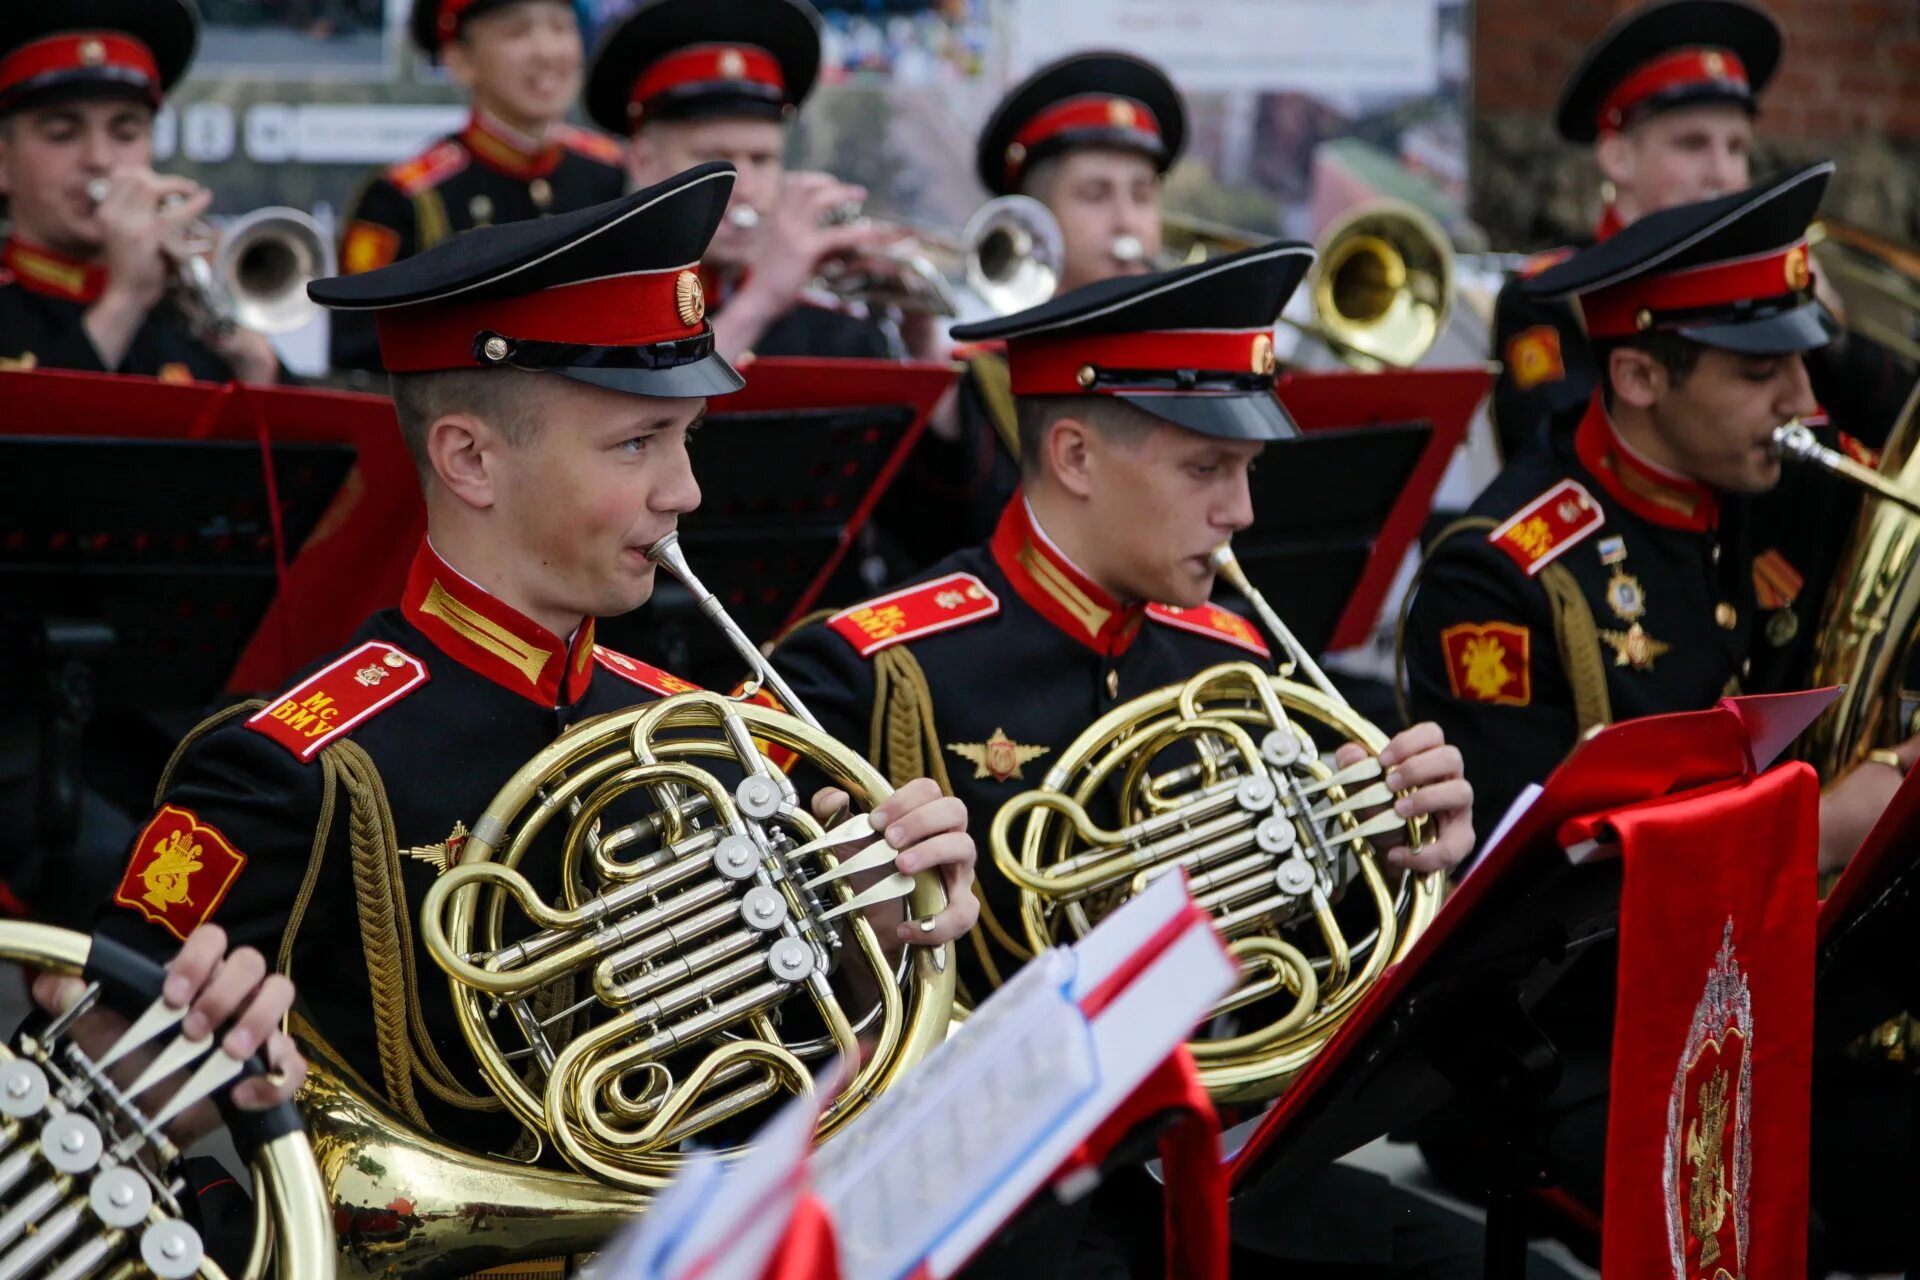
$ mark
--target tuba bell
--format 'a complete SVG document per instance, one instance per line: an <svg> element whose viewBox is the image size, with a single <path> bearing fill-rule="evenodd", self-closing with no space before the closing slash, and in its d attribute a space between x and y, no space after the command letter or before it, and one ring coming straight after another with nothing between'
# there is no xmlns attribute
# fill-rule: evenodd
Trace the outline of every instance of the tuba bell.
<svg viewBox="0 0 1920 1280"><path fill-rule="evenodd" d="M1309 1062L1371 986L1432 921L1444 894L1444 875L1388 868L1369 842L1403 828L1414 850L1427 843L1426 820L1398 818L1376 755L1388 738L1345 701L1242 572L1224 544L1212 557L1221 575L1245 597L1289 659L1277 677L1246 661L1223 664L1110 710L1063 750L1037 789L1013 798L997 812L989 837L996 864L1020 888L1023 930L1035 951L1083 936L1101 919L1157 877L1184 872L1196 903L1209 912L1242 970L1240 986L1216 1007L1189 1049L1212 1096L1222 1103L1253 1103L1273 1097ZM1323 756L1315 727L1333 742L1356 741L1370 754L1341 768ZM1101 826L1094 814L1110 812L1112 827Z"/></svg>
<svg viewBox="0 0 1920 1280"><path fill-rule="evenodd" d="M955 982L949 948L910 947L890 958L861 909L904 898L913 917L933 915L946 905L939 877L891 872L892 851L880 846L842 858L769 750L789 751L865 813L892 791L875 768L825 733L691 571L671 534L648 554L680 579L749 665L754 678L734 697L694 689L573 726L510 778L473 824L459 862L434 881L418 922L427 951L447 976L461 1032L493 1091L520 1123L571 1168L533 1168L455 1150L392 1114L311 1035L304 1045L315 1068L301 1096L339 1224L343 1271L422 1280L593 1248L676 1176L688 1141L728 1147L768 1109L803 1091L834 1061L860 1065L823 1113L816 1136L828 1139L945 1037ZM521 869L532 859L559 858L559 900L542 901ZM793 714L747 701L764 684Z"/></svg>

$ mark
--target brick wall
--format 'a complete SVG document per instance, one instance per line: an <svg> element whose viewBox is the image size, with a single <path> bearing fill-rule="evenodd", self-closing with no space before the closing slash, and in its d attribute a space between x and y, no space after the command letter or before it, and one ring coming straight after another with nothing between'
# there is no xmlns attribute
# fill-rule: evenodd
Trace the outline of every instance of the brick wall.
<svg viewBox="0 0 1920 1280"><path fill-rule="evenodd" d="M1920 0L1766 0L1788 35L1782 65L1764 96L1756 172L1769 173L1801 160L1829 156L1840 164L1827 211L1902 238L1920 241ZM1475 0L1475 213L1497 246L1532 247L1555 242L1589 224L1597 199L1597 175L1584 151L1558 142L1549 118L1561 86L1587 42L1632 0Z"/></svg>

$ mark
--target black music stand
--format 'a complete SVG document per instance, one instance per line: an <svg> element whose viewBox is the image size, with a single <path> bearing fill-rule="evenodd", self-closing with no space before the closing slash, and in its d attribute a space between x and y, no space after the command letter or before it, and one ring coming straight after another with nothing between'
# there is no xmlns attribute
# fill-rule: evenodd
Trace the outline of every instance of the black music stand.
<svg viewBox="0 0 1920 1280"><path fill-rule="evenodd" d="M1620 866L1604 855L1571 859L1559 843L1565 822L1733 778L1763 769L1831 697L1817 694L1727 699L1708 711L1653 717L1612 726L1577 746L1510 830L1480 856L1432 925L1365 999L1233 1157L1234 1214L1256 1214L1283 1203L1288 1188L1310 1172L1456 1099L1475 1109L1491 1138L1494 1155L1487 1211L1485 1273L1490 1279L1516 1280L1524 1274L1528 1235L1524 1201L1537 1182L1539 1110L1559 1078L1557 1053L1528 1015L1580 953L1617 934Z"/></svg>
<svg viewBox="0 0 1920 1280"><path fill-rule="evenodd" d="M845 604L876 592L885 584L863 577L862 537L874 507L902 466L933 406L955 375L945 366L881 361L764 359L749 364L745 390L714 402L688 448L703 495L699 509L681 522L681 541L693 570L748 636L768 642L819 604ZM600 619L596 635L610 648L634 653L706 687L729 688L745 675L740 659L679 584L663 573L647 606L625 617Z"/></svg>

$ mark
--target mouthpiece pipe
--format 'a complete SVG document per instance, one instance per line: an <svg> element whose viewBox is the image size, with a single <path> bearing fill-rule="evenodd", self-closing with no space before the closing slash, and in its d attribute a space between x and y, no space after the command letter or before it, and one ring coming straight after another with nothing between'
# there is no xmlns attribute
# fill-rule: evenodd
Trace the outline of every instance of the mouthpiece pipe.
<svg viewBox="0 0 1920 1280"><path fill-rule="evenodd" d="M693 596L702 611L726 638L760 683L772 689L786 711L798 717L817 730L823 730L819 722L752 642L725 611L721 603L694 574L678 542L678 533L669 533L647 549L646 556L679 580Z"/></svg>
<svg viewBox="0 0 1920 1280"><path fill-rule="evenodd" d="M1914 514L1920 514L1920 497L1909 494L1877 472L1820 443L1810 428L1795 419L1775 429L1772 439L1778 456L1818 467Z"/></svg>
<svg viewBox="0 0 1920 1280"><path fill-rule="evenodd" d="M1305 676L1326 695L1343 705L1348 701L1331 682L1260 592L1253 586L1228 544L1224 543L1210 553L1209 560L1217 573L1245 598L1266 628Z"/></svg>

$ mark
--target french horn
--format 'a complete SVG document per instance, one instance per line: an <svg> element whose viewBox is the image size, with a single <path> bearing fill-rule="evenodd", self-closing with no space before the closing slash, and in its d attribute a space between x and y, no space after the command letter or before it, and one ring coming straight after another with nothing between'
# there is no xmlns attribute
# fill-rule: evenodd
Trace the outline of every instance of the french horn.
<svg viewBox="0 0 1920 1280"><path fill-rule="evenodd" d="M178 1033L185 1011L169 1009L159 998L165 973L145 957L113 942L42 924L0 921L0 961L88 981L85 993L67 1012L0 1045L0 1277L49 1280L226 1278L227 1273L208 1253L185 1203L192 1195L179 1171L180 1152L163 1130L191 1104L220 1095L244 1072L265 1068L230 1058L209 1039L190 1041ZM334 1242L320 1176L297 1113L288 1105L261 1114L222 1109L253 1176L256 1228L244 1275L251 1280L332 1280ZM131 1019L111 1046L83 1045L74 1025L98 1003ZM108 1070L137 1062L136 1053L151 1059L134 1080L115 1083Z"/></svg>
<svg viewBox="0 0 1920 1280"><path fill-rule="evenodd" d="M648 555L679 578L755 673L736 696L693 690L573 726L510 778L473 824L459 862L438 878L421 907L421 937L446 977L466 1043L504 1106L571 1169L525 1166L457 1150L401 1120L309 1035L310 1083L302 1095L337 1221L354 1226L340 1241L344 1273L421 1280L593 1248L675 1177L688 1142L732 1149L765 1109L804 1091L836 1060L854 1067L850 1081L823 1110L817 1137L828 1139L946 1036L954 987L950 944L887 955L862 909L895 898L917 919L947 905L938 875L897 873L886 845L836 857L892 788L875 768L825 733L693 573L671 534ZM848 793L854 818L827 832L768 751L794 752L806 774ZM547 856L561 859L560 900L542 901L522 868ZM793 714L749 701L764 683Z"/></svg>
<svg viewBox="0 0 1920 1280"><path fill-rule="evenodd" d="M1222 664L1110 710L1063 750L1036 789L1010 799L995 816L989 839L997 867L1020 888L1023 931L1035 951L1083 936L1105 916L1161 875L1184 873L1196 903L1209 912L1242 970L1241 983L1214 1009L1189 1047L1211 1096L1223 1103L1253 1103L1276 1096L1311 1059L1371 986L1432 921L1444 894L1444 873L1417 874L1387 866L1371 842L1399 831L1416 851L1429 841L1425 818L1400 819L1377 757L1388 736L1356 713L1248 580L1227 546L1212 554L1217 571L1248 601L1288 658L1277 677L1246 661ZM1316 728L1332 743L1358 742L1367 757L1340 768L1324 755Z"/></svg>

